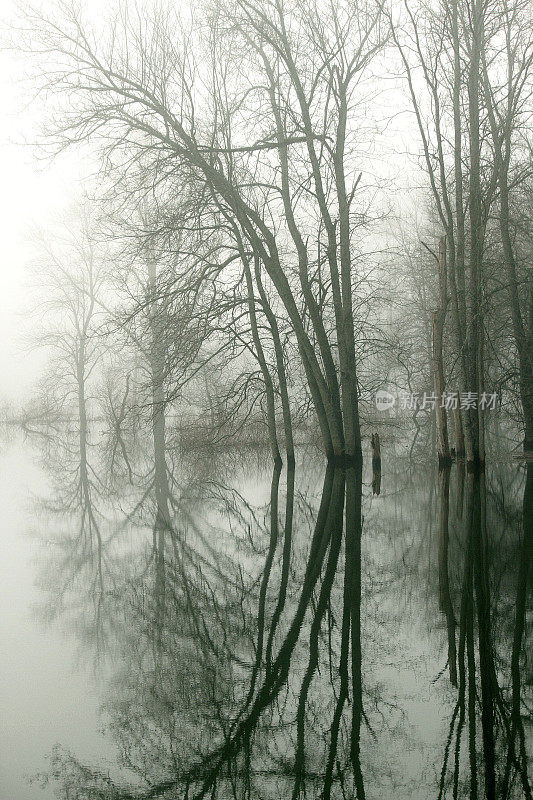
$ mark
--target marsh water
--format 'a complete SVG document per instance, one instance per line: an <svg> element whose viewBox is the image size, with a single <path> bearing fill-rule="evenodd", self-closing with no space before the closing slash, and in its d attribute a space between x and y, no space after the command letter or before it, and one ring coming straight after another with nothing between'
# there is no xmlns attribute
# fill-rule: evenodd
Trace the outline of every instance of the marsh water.
<svg viewBox="0 0 533 800"><path fill-rule="evenodd" d="M299 445L295 470L273 468L266 448L251 446L210 448L171 430L164 459L164 498L149 446L138 433L128 443L108 437L95 423L91 446L81 462L75 425L6 435L1 452L2 534L2 797L11 800L132 797L345 798L531 797L530 759L533 739L533 599L530 563L533 465L514 457L504 442L494 447L483 474L467 474L461 462L439 473L428 433L422 442L383 433L380 487L366 456L361 477L355 468L329 468L312 445ZM363 527L360 545L341 522L355 491L362 504Z"/></svg>

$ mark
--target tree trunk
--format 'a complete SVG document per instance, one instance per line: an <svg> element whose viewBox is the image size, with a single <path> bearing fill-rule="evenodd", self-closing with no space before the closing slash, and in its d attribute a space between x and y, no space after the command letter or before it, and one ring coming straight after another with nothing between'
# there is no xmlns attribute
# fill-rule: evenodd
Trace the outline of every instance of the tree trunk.
<svg viewBox="0 0 533 800"><path fill-rule="evenodd" d="M484 0L471 0L471 47L468 77L470 177L469 184L470 233L467 337L467 377L465 389L479 397L479 380L482 367L479 363L480 342L483 335L481 297L481 280L483 241L483 232L481 173L480 101L480 75L481 53L484 41ZM474 407L465 410L466 429L467 468L477 469L484 459L484 454L480 450L479 406L477 402Z"/></svg>
<svg viewBox="0 0 533 800"><path fill-rule="evenodd" d="M287 459L289 468L294 468L295 464L295 457L291 413L283 351L278 324L267 297L261 277L260 262L258 258L254 258L255 271L255 275L264 313L268 321L274 345L280 395L281 398Z"/></svg>
<svg viewBox="0 0 533 800"><path fill-rule="evenodd" d="M247 289L248 307L250 323L255 350L255 354L259 364L263 378L267 403L267 422L270 444L273 460L275 465L280 466L282 462L277 439L274 388L272 379L269 368L267 364L258 329L256 311L256 301L254 295L251 271L245 254L243 252L242 260L245 276Z"/></svg>
<svg viewBox="0 0 533 800"><path fill-rule="evenodd" d="M449 466L451 462L446 409L442 403L445 387L443 348L443 337L447 306L447 275L446 252L446 237L442 236L439 242L439 260L438 264L439 276L439 307L433 314L433 362L434 392L436 399L436 413L438 437L438 454L440 467Z"/></svg>
<svg viewBox="0 0 533 800"><path fill-rule="evenodd" d="M465 444L463 427L461 411L459 407L455 407L453 416L454 416L455 437L456 447L456 458L459 460L465 458Z"/></svg>

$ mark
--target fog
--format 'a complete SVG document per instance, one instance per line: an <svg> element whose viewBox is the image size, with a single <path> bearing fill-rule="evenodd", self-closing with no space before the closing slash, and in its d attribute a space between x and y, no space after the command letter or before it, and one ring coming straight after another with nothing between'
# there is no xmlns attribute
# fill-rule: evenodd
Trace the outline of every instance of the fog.
<svg viewBox="0 0 533 800"><path fill-rule="evenodd" d="M533 745L533 185L531 171L533 99L533 28L527 0L312 0L230 0L88 3L7 4L0 33L0 239L0 463L1 537L0 795L8 800L263 800L271 799L530 800Z"/></svg>

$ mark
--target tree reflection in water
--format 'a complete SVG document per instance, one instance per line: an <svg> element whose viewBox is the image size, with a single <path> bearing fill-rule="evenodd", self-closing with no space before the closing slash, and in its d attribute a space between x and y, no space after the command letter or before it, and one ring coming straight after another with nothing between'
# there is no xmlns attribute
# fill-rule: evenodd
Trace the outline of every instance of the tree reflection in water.
<svg viewBox="0 0 533 800"><path fill-rule="evenodd" d="M119 747L122 767L106 772L80 764L70 752L57 747L50 766L60 797L76 798L377 797L394 790L398 797L532 798L527 758L531 730L531 666L526 660L530 646L531 578L533 465L528 464L525 486L522 467L512 464L493 465L487 473L466 473L461 465L431 475L430 485L420 483L421 468L404 461L390 467L385 494L372 498L371 478L358 464L326 469L319 490L320 465L308 454L297 460L297 469L275 467L263 503L242 477L253 473L261 481L261 468L252 469L253 455L239 456L242 465L228 452L170 458L164 441L158 468L133 487L130 478L144 474L140 463L152 460L160 429L154 436L130 461L135 466L125 474L120 503L125 515L112 532L109 509L117 501L100 492L101 514L108 534L98 557L105 589L99 612L113 674L105 707L109 731ZM435 742L416 734L408 708L414 699L393 680L415 665L422 680L440 659L441 668L425 713L430 716L449 706L449 726ZM402 640L412 621L405 597L416 611L428 662L422 664ZM416 750L435 770L417 796ZM77 537L68 539L68 557L77 561ZM70 596L71 615L81 613L78 597ZM364 539L358 522L365 515ZM80 518L88 513L80 501ZM438 487L435 507L432 486Z"/></svg>
<svg viewBox="0 0 533 800"><path fill-rule="evenodd" d="M466 508L463 536L463 578L458 602L459 612L459 640L456 652L454 609L449 593L444 541L447 536L450 476L445 470L440 477L440 518L439 579L442 608L447 617L449 670L451 682L455 684L458 675L457 701L451 719L440 782L439 799L445 796L451 771L452 797L488 798L531 797L523 719L524 713L531 723L530 709L523 705L520 669L523 656L527 655L523 641L529 566L531 559L531 476L532 464L528 464L524 494L521 537L516 536L516 525L510 527L515 537L506 541L505 505L499 508L494 502L494 488L487 489L487 477L484 471L471 472L466 477L465 500ZM461 745L467 719L469 778L461 785ZM513 547L521 541L519 549L507 563L498 561L506 547ZM510 578L515 584L514 609L510 614L512 584L503 588L502 583ZM514 615L514 630L509 638L512 617ZM509 665L509 645L513 652ZM511 692L507 685L511 678Z"/></svg>

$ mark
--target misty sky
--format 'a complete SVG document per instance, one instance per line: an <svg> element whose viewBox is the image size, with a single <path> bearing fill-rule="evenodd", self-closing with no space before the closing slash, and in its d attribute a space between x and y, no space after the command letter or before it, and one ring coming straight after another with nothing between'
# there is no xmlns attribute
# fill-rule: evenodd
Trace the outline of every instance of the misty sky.
<svg viewBox="0 0 533 800"><path fill-rule="evenodd" d="M27 396L45 358L45 353L28 351L24 344L24 330L38 325L38 319L29 319L29 311L27 266L32 259L31 230L35 226L51 229L66 209L74 205L90 172L78 149L74 148L53 161L40 157L39 151L30 144L39 137L47 110L46 98L33 99L23 78L27 71L25 60L9 49L0 51L0 163L3 190L0 196L0 229L2 257L0 271L0 366L1 373L0 399L17 399ZM373 159L372 170L383 175L394 169L396 181L402 181L401 206L405 212L407 172L413 167L412 159L406 158L406 149L411 150L414 141L411 115L398 94L392 95L390 85L383 110L384 117L390 115L391 106L402 110L387 126L380 144L384 149L378 159ZM2 4L0 37L6 40L12 38L17 18L14 1L8 0ZM97 20L109 5L99 0L83 4L84 15ZM411 208L411 219L417 215L416 202ZM50 11L53 4L44 2L44 8ZM176 0L177 4L188 5L188 0Z"/></svg>
<svg viewBox="0 0 533 800"><path fill-rule="evenodd" d="M0 282L0 371L1 377L0 398L16 399L26 394L38 374L43 354L24 351L23 328L32 324L24 312L28 310L26 266L31 257L31 249L28 241L32 225L45 225L68 205L79 190L79 181L82 167L79 163L79 155L73 152L52 163L38 159L35 148L23 143L34 140L40 126L40 103L31 103L20 80L24 73L24 62L10 50L2 50L0 54L0 170L2 190L0 194L0 239L1 243ZM2 3L2 38L8 38L15 18L14 3Z"/></svg>

